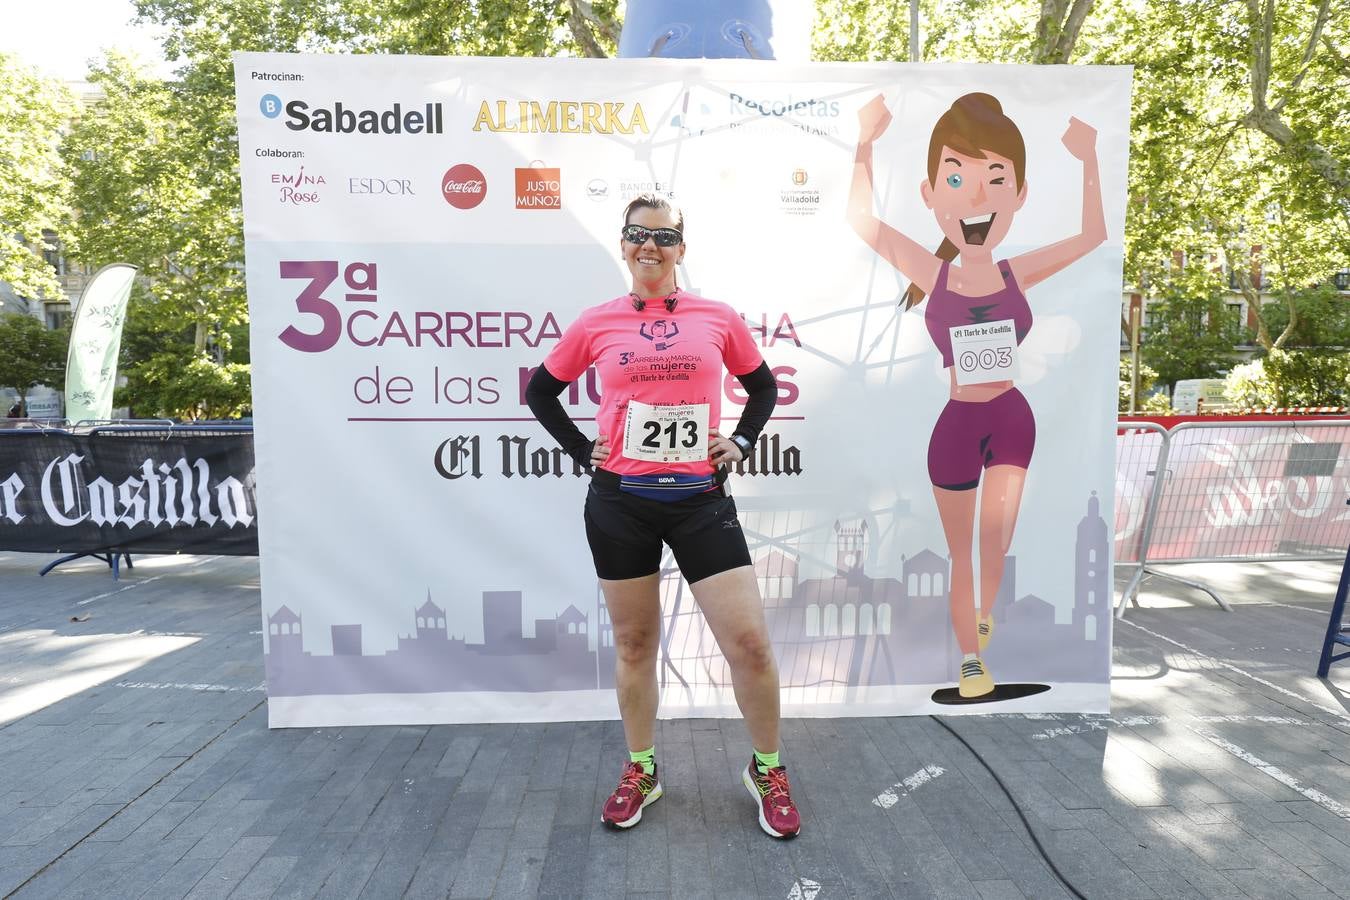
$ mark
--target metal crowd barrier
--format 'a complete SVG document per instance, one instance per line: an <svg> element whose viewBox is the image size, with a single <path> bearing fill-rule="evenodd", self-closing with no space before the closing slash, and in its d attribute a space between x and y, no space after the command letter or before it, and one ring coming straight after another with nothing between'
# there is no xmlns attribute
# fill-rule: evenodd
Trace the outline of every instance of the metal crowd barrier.
<svg viewBox="0 0 1350 900"><path fill-rule="evenodd" d="M1117 481L1118 503L1116 549L1118 563L1138 565L1116 605L1116 616L1123 616L1128 602L1138 605L1137 593L1144 576L1166 577L1208 593L1225 610L1232 609L1212 587L1151 568L1150 563L1169 563L1272 560L1339 559L1350 544L1350 516L1343 515L1345 499L1350 493L1350 463L1342 449L1350 440L1350 420L1312 420L1271 422L1185 422L1154 439L1144 423L1126 423L1118 433ZM1128 500L1146 495L1147 509L1141 528L1130 517L1135 511L1121 498L1122 490ZM1149 468L1150 441L1156 442L1156 456Z"/></svg>
<svg viewBox="0 0 1350 900"><path fill-rule="evenodd" d="M1154 506L1156 477L1167 440L1167 431L1163 426L1150 422L1121 424L1117 431L1116 454L1116 491L1115 560L1117 565L1125 563L1142 563L1146 553L1148 531Z"/></svg>
<svg viewBox="0 0 1350 900"><path fill-rule="evenodd" d="M134 437L138 438L157 437L164 439L175 437L196 437L220 434L229 434L252 433L254 429L251 423L209 422L175 423L168 421L162 423L151 420L143 420L132 423L100 424L87 430L90 437Z"/></svg>

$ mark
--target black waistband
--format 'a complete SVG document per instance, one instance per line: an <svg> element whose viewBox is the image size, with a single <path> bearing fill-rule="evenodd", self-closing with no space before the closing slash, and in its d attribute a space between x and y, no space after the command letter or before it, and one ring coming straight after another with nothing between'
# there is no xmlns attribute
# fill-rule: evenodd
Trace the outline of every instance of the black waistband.
<svg viewBox="0 0 1350 900"><path fill-rule="evenodd" d="M619 474L600 468L594 468L592 475L593 481L607 487L618 488L622 479ZM711 475L712 486L720 486L726 481L729 475L729 469L725 466L718 466Z"/></svg>

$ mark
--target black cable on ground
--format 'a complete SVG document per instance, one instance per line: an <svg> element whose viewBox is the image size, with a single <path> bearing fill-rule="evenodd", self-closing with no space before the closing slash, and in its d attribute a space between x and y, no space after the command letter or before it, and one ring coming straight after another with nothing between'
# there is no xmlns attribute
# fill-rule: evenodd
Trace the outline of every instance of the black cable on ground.
<svg viewBox="0 0 1350 900"><path fill-rule="evenodd" d="M1040 841L1017 801L999 776L977 750L961 735L941 718L935 715L929 716L959 741L993 778L1010 802L1030 837L1034 845L1052 872L1073 896L1082 900L1088 900L1085 896L1058 868Z"/></svg>

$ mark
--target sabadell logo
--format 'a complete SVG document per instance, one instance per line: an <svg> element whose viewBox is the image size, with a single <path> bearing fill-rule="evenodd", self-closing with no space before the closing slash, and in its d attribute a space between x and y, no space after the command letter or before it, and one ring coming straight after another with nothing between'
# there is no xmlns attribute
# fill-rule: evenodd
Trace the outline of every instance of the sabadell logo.
<svg viewBox="0 0 1350 900"><path fill-rule="evenodd" d="M400 101L388 107L372 109L349 106L338 100L331 105L314 108L305 100L292 100L284 103L277 95L268 93L260 98L260 110L266 118L275 119L286 113L285 127L293 131L305 130L322 133L351 134L419 134L438 135L443 133L443 110L440 102L429 102L418 108L405 108Z"/></svg>
<svg viewBox="0 0 1350 900"><path fill-rule="evenodd" d="M473 165L465 163L456 165L447 170L442 179L442 190L445 201L457 209L466 210L478 206L486 198L486 179L482 172Z"/></svg>

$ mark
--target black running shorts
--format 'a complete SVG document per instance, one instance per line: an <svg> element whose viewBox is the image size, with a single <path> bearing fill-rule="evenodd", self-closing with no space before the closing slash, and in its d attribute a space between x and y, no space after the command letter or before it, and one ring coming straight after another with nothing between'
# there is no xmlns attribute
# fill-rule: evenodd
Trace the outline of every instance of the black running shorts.
<svg viewBox="0 0 1350 900"><path fill-rule="evenodd" d="M585 501L584 516L586 532L598 578L609 580L622 580L650 575L659 571L663 541L670 546L680 571L690 584L716 574L752 563L734 502L721 486L701 494L673 502L646 499L621 491L602 476L592 481Z"/></svg>

